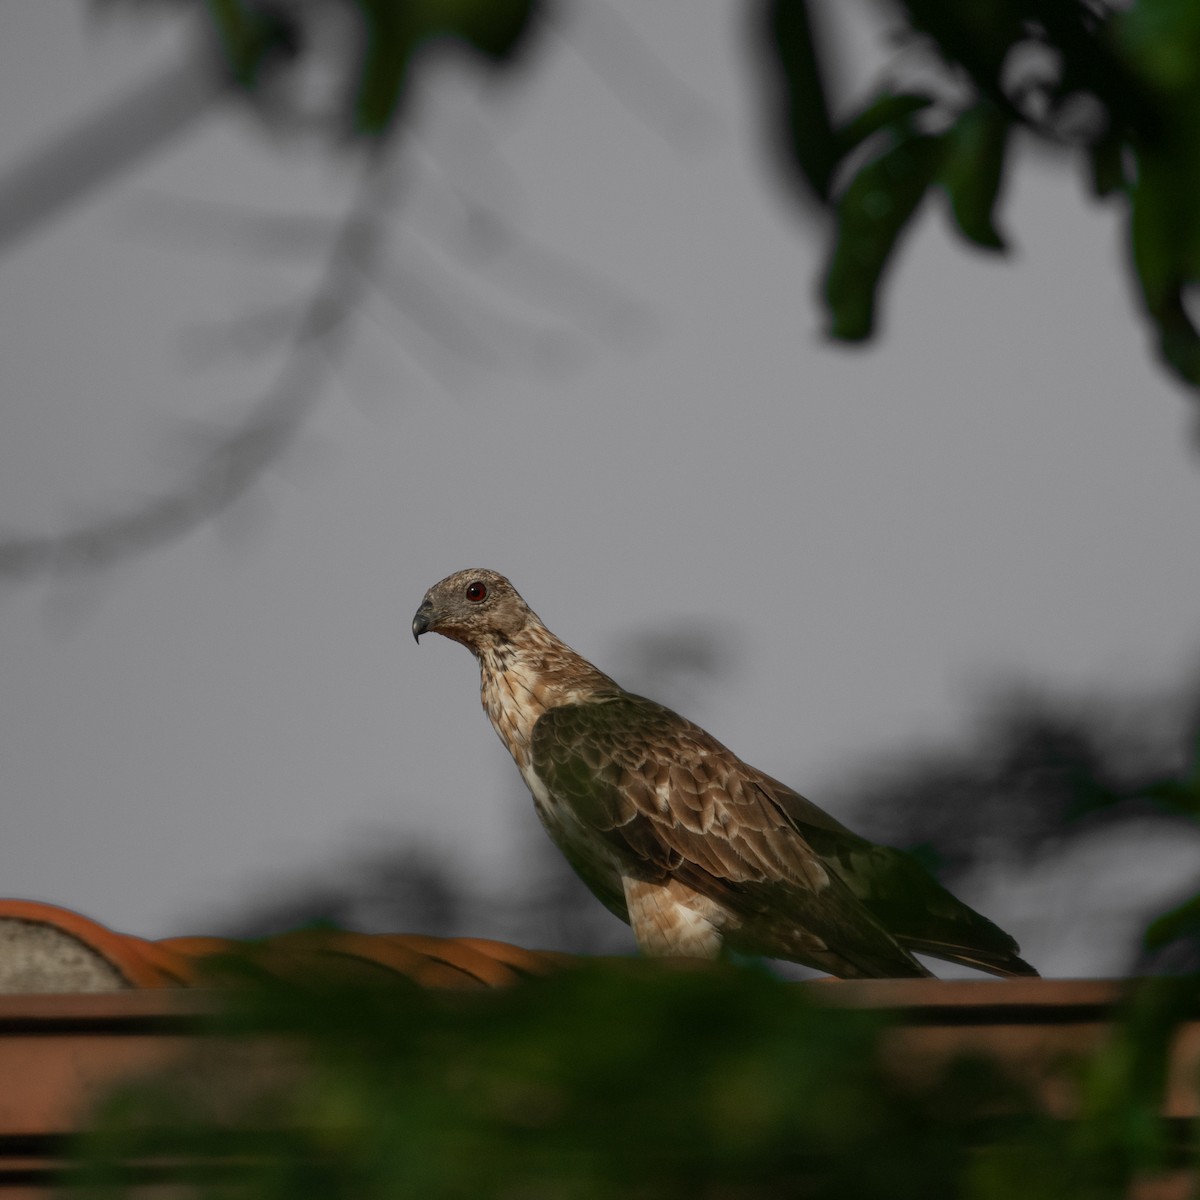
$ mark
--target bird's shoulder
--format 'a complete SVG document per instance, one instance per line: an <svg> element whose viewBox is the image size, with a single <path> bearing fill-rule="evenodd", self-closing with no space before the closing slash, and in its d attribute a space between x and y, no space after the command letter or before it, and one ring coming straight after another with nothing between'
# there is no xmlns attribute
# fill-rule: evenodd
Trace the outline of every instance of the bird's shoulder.
<svg viewBox="0 0 1200 1200"><path fill-rule="evenodd" d="M686 718L656 701L617 688L596 694L585 701L560 705L546 710L534 724L531 740L535 763L564 768L572 764L585 764L602 776L613 780L635 774L654 776L673 767L677 768L675 782L682 782L681 770L688 768L700 779L712 782L746 770L746 765L713 736Z"/></svg>
<svg viewBox="0 0 1200 1200"><path fill-rule="evenodd" d="M534 724L531 739L534 761L540 768L561 771L569 783L573 777L593 787L600 780L630 784L640 780L660 790L709 793L726 802L749 797L775 812L775 823L795 824L794 814L841 831L846 828L790 788L751 766L702 727L657 701L615 687L584 700L547 709ZM656 813L662 810L661 797L651 807ZM585 776L579 772L584 766L590 770Z"/></svg>

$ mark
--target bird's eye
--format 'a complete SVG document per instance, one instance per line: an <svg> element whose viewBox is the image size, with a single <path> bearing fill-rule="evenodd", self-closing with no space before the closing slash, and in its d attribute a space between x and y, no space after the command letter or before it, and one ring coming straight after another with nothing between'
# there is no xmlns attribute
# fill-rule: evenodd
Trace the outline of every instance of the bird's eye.
<svg viewBox="0 0 1200 1200"><path fill-rule="evenodd" d="M467 600L476 603L480 602L487 596L487 589L485 584L480 581L474 581L467 586L465 593Z"/></svg>

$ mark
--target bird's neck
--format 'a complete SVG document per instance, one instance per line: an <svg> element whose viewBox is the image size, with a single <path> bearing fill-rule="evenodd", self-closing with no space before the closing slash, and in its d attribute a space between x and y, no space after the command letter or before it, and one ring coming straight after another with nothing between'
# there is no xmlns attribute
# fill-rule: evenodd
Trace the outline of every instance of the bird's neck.
<svg viewBox="0 0 1200 1200"><path fill-rule="evenodd" d="M529 764L529 745L535 723L546 710L563 705L591 702L619 693L619 686L539 623L530 623L512 639L498 639L479 646L476 651L480 665L482 704L494 728L524 773Z"/></svg>

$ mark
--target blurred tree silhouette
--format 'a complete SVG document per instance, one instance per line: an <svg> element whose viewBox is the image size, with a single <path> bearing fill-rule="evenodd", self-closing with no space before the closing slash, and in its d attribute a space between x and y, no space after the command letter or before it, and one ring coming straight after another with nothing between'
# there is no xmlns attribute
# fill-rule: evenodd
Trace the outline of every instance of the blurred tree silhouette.
<svg viewBox="0 0 1200 1200"><path fill-rule="evenodd" d="M944 192L962 238L987 251L1005 250L996 215L1016 134L1089 166L1094 197L1122 206L1141 304L1156 333L1161 357L1182 381L1200 386L1200 338L1188 304L1200 271L1200 221L1192 198L1200 191L1200 24L1195 5L1172 0L1107 3L1102 0L993 0L966 7L911 0L889 6L896 48L894 67L878 90L843 116L834 114L825 83L837 74L838 53L820 34L819 6L800 0L764 0L753 8L766 84L764 115L810 215L815 202L835 223L823 292L833 338L860 342L875 333L878 289L894 250L930 190ZM62 533L0 538L0 576L26 577L69 566L99 566L177 536L237 499L287 444L317 401L364 292L378 287L454 354L476 355L482 340L433 287L399 277L385 250L396 204L391 165L407 130L414 88L452 52L465 52L492 70L514 74L556 6L531 0L211 0L201 5L173 0L92 0L97 11L172 12L195 27L190 60L152 79L0 177L0 248L48 220L157 146L173 139L222 98L237 96L271 134L318 134L325 149L356 160L364 184L341 229L329 234L327 268L307 307L292 321L278 380L238 429L212 437L192 472L166 495ZM278 234L289 222L259 216L256 223ZM626 30L625 51L638 46Z"/></svg>
<svg viewBox="0 0 1200 1200"><path fill-rule="evenodd" d="M1182 798L1164 787L1164 781L1185 776L1200 732L1200 705L1192 696L1171 712L1161 703L1116 703L1112 697L1070 698L1031 688L1013 688L988 704L967 747L933 754L914 753L878 765L875 776L850 793L849 803L868 836L924 851L928 865L952 878L977 866L980 856L1020 859L1060 851L1066 841L1084 837L1107 825L1146 818L1182 822L1192 815Z"/></svg>

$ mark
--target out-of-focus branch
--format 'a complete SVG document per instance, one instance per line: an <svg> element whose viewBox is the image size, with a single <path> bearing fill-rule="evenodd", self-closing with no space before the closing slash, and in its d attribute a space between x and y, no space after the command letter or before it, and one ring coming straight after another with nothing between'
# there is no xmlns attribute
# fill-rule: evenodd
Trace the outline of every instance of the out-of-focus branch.
<svg viewBox="0 0 1200 1200"><path fill-rule="evenodd" d="M265 346L282 333L285 348L278 377L235 428L215 428L178 484L160 495L58 532L0 535L0 579L28 578L58 570L100 567L178 536L231 505L284 449L321 394L333 364L346 344L346 322L372 288L434 342L481 368L505 359L497 344L517 337L544 365L576 361L576 340L556 322L522 321L476 295L466 319L426 263L420 272L386 253L390 147L397 141L409 78L416 64L430 61L424 47L452 41L474 52L494 68L506 67L525 41L537 6L529 0L507 0L426 11L417 23L394 23L389 5L360 5L351 0L335 7L351 20L338 38L326 37L318 5L283 11L262 0L241 0L208 12L214 23L200 23L200 45L165 75L150 79L0 176L0 251L157 148L168 143L224 96L238 93L261 118L285 128L309 128L312 112L322 113L321 128L346 133L367 157L362 189L343 224L329 236L328 263L314 294L299 306L280 306L239 328L241 348ZM323 220L242 214L237 226L258 252L291 253L322 243ZM303 67L321 57L347 85L331 97L321 88L315 110ZM605 322L613 327L615 303L605 294ZM554 282L561 293L567 285L560 265Z"/></svg>
<svg viewBox="0 0 1200 1200"><path fill-rule="evenodd" d="M300 318L278 377L237 428L219 435L188 477L176 488L125 513L110 515L58 534L0 538L0 578L18 578L55 570L102 566L175 537L222 510L243 493L267 464L280 455L320 396L334 360L345 344L348 316L355 310L368 283L365 268L385 236L394 180L386 142L380 142L366 162L359 193L331 245L322 278Z"/></svg>
<svg viewBox="0 0 1200 1200"><path fill-rule="evenodd" d="M97 189L119 177L134 163L173 143L180 133L216 107L229 91L229 80L215 53L197 53L194 49L181 60L143 80L115 100L33 150L25 157L0 172L0 252L61 216L65 209L88 200Z"/></svg>

